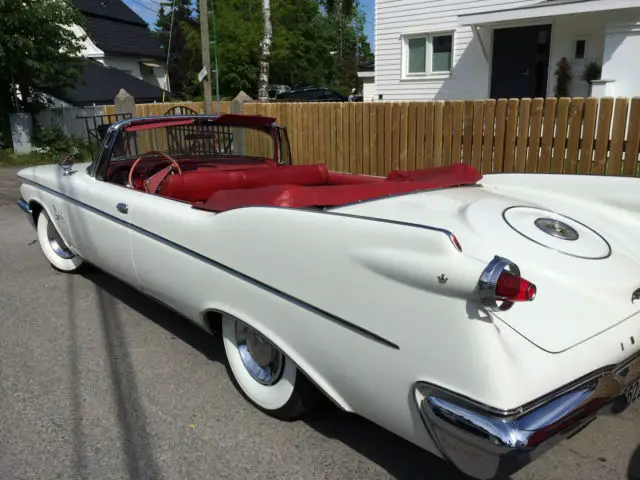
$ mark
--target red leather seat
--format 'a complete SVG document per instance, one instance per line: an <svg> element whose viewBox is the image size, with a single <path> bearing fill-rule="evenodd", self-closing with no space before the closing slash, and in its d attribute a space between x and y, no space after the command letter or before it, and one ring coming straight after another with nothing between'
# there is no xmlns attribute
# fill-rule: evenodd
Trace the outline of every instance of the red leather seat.
<svg viewBox="0 0 640 480"><path fill-rule="evenodd" d="M230 190L263 187L273 185L289 184L306 186L323 185L327 183L328 171L324 163L315 165L303 165L237 170L230 170L202 169L186 172L181 175L172 175L166 178L160 188L159 195L190 202L204 202L216 192L222 190Z"/></svg>

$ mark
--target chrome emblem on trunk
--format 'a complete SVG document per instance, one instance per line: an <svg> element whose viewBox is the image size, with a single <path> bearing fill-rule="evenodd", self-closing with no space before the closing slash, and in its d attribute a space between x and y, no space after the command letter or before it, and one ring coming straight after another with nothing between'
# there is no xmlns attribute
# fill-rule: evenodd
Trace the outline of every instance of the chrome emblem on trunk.
<svg viewBox="0 0 640 480"><path fill-rule="evenodd" d="M639 299L640 301L640 287L633 292L631 299L632 304L635 304Z"/></svg>
<svg viewBox="0 0 640 480"><path fill-rule="evenodd" d="M538 218L534 223L540 230L549 235L565 240L574 241L579 238L578 232L571 226L561 221L549 218Z"/></svg>

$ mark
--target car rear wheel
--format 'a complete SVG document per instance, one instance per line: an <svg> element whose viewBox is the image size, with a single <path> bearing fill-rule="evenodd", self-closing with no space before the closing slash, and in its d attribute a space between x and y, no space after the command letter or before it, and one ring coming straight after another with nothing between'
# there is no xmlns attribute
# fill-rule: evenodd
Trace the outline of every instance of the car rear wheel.
<svg viewBox="0 0 640 480"><path fill-rule="evenodd" d="M234 384L245 398L262 411L276 418L284 420L295 420L318 405L322 399L322 395L298 369L291 359L256 330L228 315L224 315L222 321L222 336L231 376Z"/></svg>
<svg viewBox="0 0 640 480"><path fill-rule="evenodd" d="M53 268L61 272L70 273L78 272L84 265L84 260L72 252L63 240L52 222L44 210L38 215L37 222L37 233L39 242L42 250L45 256Z"/></svg>

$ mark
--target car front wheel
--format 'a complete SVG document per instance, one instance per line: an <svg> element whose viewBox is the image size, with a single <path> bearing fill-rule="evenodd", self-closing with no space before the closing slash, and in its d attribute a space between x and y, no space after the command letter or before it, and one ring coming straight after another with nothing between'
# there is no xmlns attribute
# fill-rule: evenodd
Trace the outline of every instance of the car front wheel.
<svg viewBox="0 0 640 480"><path fill-rule="evenodd" d="M72 252L62 239L57 230L44 210L38 215L37 222L37 233L39 242L42 250L45 256L53 268L59 271L67 273L74 273L79 271L84 265L83 259Z"/></svg>
<svg viewBox="0 0 640 480"><path fill-rule="evenodd" d="M222 322L222 333L225 350L232 379L237 389L254 405L267 414L283 420L294 420L299 418L305 413L318 405L322 399L322 395L298 369L292 361L274 345L254 329L230 316L224 314Z"/></svg>

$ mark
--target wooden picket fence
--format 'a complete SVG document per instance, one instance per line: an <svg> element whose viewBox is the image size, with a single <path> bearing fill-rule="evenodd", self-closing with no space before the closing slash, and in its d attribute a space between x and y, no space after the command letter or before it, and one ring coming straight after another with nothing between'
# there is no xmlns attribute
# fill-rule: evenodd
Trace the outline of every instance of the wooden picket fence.
<svg viewBox="0 0 640 480"><path fill-rule="evenodd" d="M640 98L548 98L529 99L498 99L413 102L337 103L244 103L243 112L275 117L278 124L287 127L292 149L293 162L297 164L325 163L332 170L385 176L392 169L424 168L462 162L469 163L484 173L510 172L623 175L639 176L640 124ZM136 105L137 116L164 115L172 106L183 105L202 113L203 102ZM230 102L221 102L221 113L230 112Z"/></svg>
<svg viewBox="0 0 640 480"><path fill-rule="evenodd" d="M292 155L296 163L325 163L331 169L356 173L384 175L393 169L425 168L460 162L469 163L483 172L527 172L581 174L638 175L638 156L640 144L640 98L536 98L532 99L505 99L386 103L257 103L245 104L244 112L276 117L279 124L287 127L292 147Z"/></svg>
<svg viewBox="0 0 640 480"><path fill-rule="evenodd" d="M175 107L185 107L194 110L198 113L204 113L204 102L169 102L165 103L156 103L136 104L136 117L153 116L162 116ZM229 113L231 102L229 101L220 101L220 113ZM105 115L117 113L115 105L107 105L104 110ZM215 100L212 105L213 112L216 113L217 109L217 105Z"/></svg>

